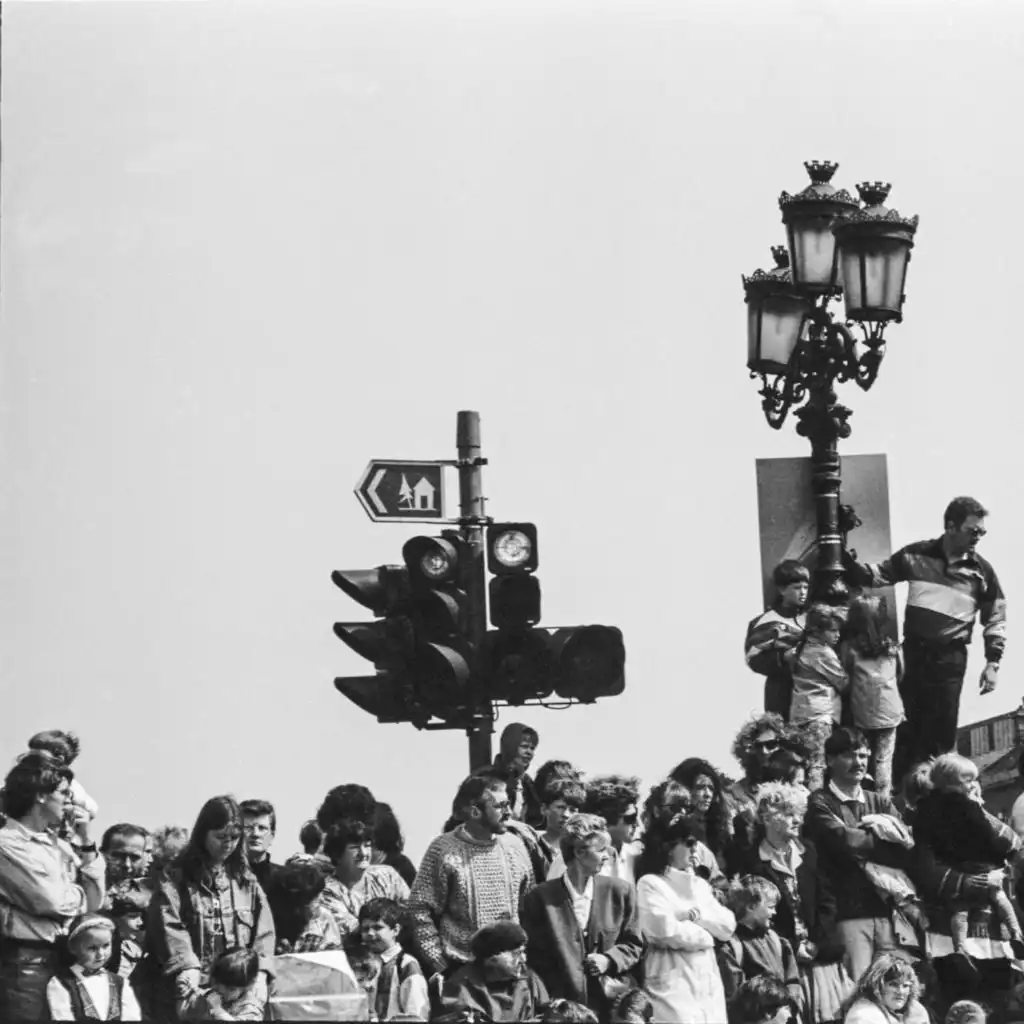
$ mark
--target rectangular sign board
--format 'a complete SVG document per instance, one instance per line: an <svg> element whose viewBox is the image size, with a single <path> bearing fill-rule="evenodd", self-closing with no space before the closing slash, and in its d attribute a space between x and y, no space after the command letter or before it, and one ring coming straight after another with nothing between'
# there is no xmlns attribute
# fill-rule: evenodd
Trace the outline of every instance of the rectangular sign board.
<svg viewBox="0 0 1024 1024"><path fill-rule="evenodd" d="M371 461L355 488L355 494L371 519L376 522L400 522L445 521L444 462L375 459Z"/></svg>
<svg viewBox="0 0 1024 1024"><path fill-rule="evenodd" d="M774 566L784 559L796 558L813 571L817 561L817 524L809 458L757 459L756 466L764 607L769 608L776 595L771 576ZM887 465L885 454L847 456L841 458L841 503L851 505L863 523L848 535L847 545L856 551L858 561L874 563L888 558L892 552L890 528ZM892 587L872 591L887 598L891 637L898 639L896 598Z"/></svg>

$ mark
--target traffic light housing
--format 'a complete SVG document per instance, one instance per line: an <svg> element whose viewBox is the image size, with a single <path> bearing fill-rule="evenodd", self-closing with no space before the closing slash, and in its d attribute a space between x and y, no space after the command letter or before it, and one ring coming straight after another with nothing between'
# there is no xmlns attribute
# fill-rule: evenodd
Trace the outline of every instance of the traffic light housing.
<svg viewBox="0 0 1024 1024"><path fill-rule="evenodd" d="M561 697L589 704L601 697L618 696L625 689L625 650L621 631L614 626L589 625L558 629L552 639L556 668L555 692Z"/></svg>
<svg viewBox="0 0 1024 1024"><path fill-rule="evenodd" d="M537 532L535 525L530 523L505 523L489 525L486 536L487 566L493 576L488 588L491 625L500 630L525 630L541 621L541 600L540 583L534 573L538 565Z"/></svg>
<svg viewBox="0 0 1024 1024"><path fill-rule="evenodd" d="M409 670L413 648L413 624L408 615L410 595L408 572L403 566L384 566L368 570L334 571L331 580L344 592L373 613L377 621L337 622L333 627L336 635L357 654L373 663L375 675L335 678L335 687L360 708L374 715L382 722L418 722L430 717L419 706L412 688Z"/></svg>
<svg viewBox="0 0 1024 1024"><path fill-rule="evenodd" d="M456 716L470 701L470 681L473 653L466 637L467 617L467 595L461 584L467 561L465 543L455 531L447 531L440 537L414 537L403 546L403 554L410 586L413 637L414 687L420 699L440 718Z"/></svg>

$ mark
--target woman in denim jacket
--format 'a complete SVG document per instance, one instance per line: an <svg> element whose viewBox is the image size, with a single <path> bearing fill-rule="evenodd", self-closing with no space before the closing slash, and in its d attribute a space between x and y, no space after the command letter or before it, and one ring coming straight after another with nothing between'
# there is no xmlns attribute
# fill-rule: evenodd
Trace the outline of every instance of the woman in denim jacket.
<svg viewBox="0 0 1024 1024"><path fill-rule="evenodd" d="M167 872L150 905L147 937L152 985L151 1016L159 1020L178 1021L191 1019L202 1005L201 995L208 986L209 967L229 947L254 948L260 957L260 973L245 1002L242 1014L235 1010L235 1020L263 1020L268 994L268 983L273 973L275 931L267 899L247 864L243 845L241 813L237 802L230 795L210 798L199 813L188 844Z"/></svg>

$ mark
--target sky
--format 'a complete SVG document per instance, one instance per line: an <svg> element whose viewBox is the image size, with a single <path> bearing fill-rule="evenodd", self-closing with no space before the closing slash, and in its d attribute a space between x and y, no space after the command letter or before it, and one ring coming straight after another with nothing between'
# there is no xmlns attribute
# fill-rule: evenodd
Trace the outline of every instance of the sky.
<svg viewBox="0 0 1024 1024"><path fill-rule="evenodd" d="M489 514L537 523L545 625L613 623L625 633L628 687L622 696L566 711L503 711L498 727L519 719L540 730L539 760L567 758L591 773L625 772L652 784L694 754L735 772L729 742L763 691L742 660L742 634L761 604L755 459L808 455L791 424L772 432L747 373L742 275L771 264L769 247L784 240L777 194L805 187L804 159L838 160L835 184L891 180L890 206L922 219L908 275L904 324L888 331L889 351L871 393L840 389L854 413L842 452L886 454L894 544L936 536L949 498L972 493L991 510L984 546L1009 598L1009 639L998 691L979 697L980 642L972 648L960 722L1005 712L1021 702L1016 616L1024 557L1014 524L1024 496L1016 449L1021 423L1017 244L1024 231L1018 192L1024 8L999 2L664 1L286 3L6 3L3 8L0 239L0 663L8 710L0 719L0 755L12 759L40 728L76 729L84 741L78 774L101 807L99 823L191 824L206 797L225 792L269 799L279 808L278 857L299 849L297 831L331 785L361 781L396 808L415 860L441 826L468 761L465 735L378 724L335 692L332 679L369 668L332 634L332 622L363 617L329 574L399 561L402 543L424 528L371 523L351 491L371 458L454 459L456 411L480 411Z"/></svg>

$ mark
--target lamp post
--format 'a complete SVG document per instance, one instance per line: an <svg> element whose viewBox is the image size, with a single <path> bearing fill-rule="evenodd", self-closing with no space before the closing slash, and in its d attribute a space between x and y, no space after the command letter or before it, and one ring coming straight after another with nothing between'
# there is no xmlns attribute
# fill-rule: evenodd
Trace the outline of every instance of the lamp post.
<svg viewBox="0 0 1024 1024"><path fill-rule="evenodd" d="M857 185L860 201L830 184L837 163L813 161L804 164L812 183L795 196L783 191L779 199L788 245L772 248L776 268L742 277L748 311L748 367L753 378L759 379L763 413L771 428L780 429L791 411L798 420L796 431L811 442L812 480L817 522L818 558L812 598L832 604L845 604L849 594L842 578L843 535L840 520L840 464L837 443L850 435L850 409L838 403L834 385L853 379L866 392L876 379L885 349L884 330L889 321L901 322L905 278L919 218L904 218L883 205L892 186L877 181ZM846 314L837 318L828 306L842 295Z"/></svg>

